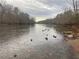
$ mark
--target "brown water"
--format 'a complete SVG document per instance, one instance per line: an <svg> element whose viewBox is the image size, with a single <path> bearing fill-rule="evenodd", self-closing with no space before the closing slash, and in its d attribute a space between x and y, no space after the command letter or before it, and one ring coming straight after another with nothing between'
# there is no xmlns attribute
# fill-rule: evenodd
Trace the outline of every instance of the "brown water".
<svg viewBox="0 0 79 59"><path fill-rule="evenodd" d="M37 24L35 25L30 25L26 26L22 25L21 26L5 25L0 25L0 59L73 59L72 53L69 47L64 41L64 39L62 35L58 32L56 30L54 27L50 27L42 24L41 25ZM55 36L57 37L53 37L53 35ZM48 40L45 39L47 38Z"/></svg>

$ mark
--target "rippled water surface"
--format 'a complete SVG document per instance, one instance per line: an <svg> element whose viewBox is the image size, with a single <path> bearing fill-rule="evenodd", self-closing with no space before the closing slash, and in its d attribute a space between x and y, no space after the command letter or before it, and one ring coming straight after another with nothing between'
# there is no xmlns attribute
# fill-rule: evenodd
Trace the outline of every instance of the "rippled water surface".
<svg viewBox="0 0 79 59"><path fill-rule="evenodd" d="M37 25L29 25L25 26L23 25L19 26L7 25L0 25L0 59L71 59L69 58L73 59L72 56L71 50L70 49L68 45L65 44L67 43L65 43L62 35L57 31L56 30L52 25L52 27L41 24L41 25L39 24L35 24Z"/></svg>

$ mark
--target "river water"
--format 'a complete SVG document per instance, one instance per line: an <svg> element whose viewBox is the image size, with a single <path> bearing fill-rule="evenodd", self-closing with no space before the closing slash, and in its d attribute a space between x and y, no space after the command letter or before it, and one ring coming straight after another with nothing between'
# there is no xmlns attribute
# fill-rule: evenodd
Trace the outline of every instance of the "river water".
<svg viewBox="0 0 79 59"><path fill-rule="evenodd" d="M60 32L56 31L56 29L52 24L52 27L42 24L37 24L35 25L26 25L28 26L22 25L20 26L16 25L18 26L14 25L0 25L0 59L73 59L72 55L73 57L73 55L70 47L66 44L62 35Z"/></svg>

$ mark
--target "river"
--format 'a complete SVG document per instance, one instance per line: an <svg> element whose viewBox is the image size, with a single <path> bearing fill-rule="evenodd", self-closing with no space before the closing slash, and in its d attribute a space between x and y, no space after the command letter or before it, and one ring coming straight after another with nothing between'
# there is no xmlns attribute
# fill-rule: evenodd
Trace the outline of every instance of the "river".
<svg viewBox="0 0 79 59"><path fill-rule="evenodd" d="M56 30L56 28L52 26L52 27L44 25L45 24L38 24L34 25L26 25L28 26L22 25L20 26L16 25L18 26L10 25L0 25L0 59L73 59L73 58L72 54L73 55L71 51L71 49L65 42L62 34Z"/></svg>

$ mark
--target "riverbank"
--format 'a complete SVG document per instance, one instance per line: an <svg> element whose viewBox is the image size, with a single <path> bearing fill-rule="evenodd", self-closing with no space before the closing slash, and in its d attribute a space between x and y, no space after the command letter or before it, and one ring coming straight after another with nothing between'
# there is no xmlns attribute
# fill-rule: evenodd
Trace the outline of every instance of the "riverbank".
<svg viewBox="0 0 79 59"><path fill-rule="evenodd" d="M68 40L67 43L68 44L73 48L73 51L77 59L79 59L79 40L77 39L75 40Z"/></svg>
<svg viewBox="0 0 79 59"><path fill-rule="evenodd" d="M65 37L65 39L68 45L70 45L73 49L73 51L77 59L79 59L79 25L73 25L72 24L71 29L70 31L65 31L64 35Z"/></svg>

